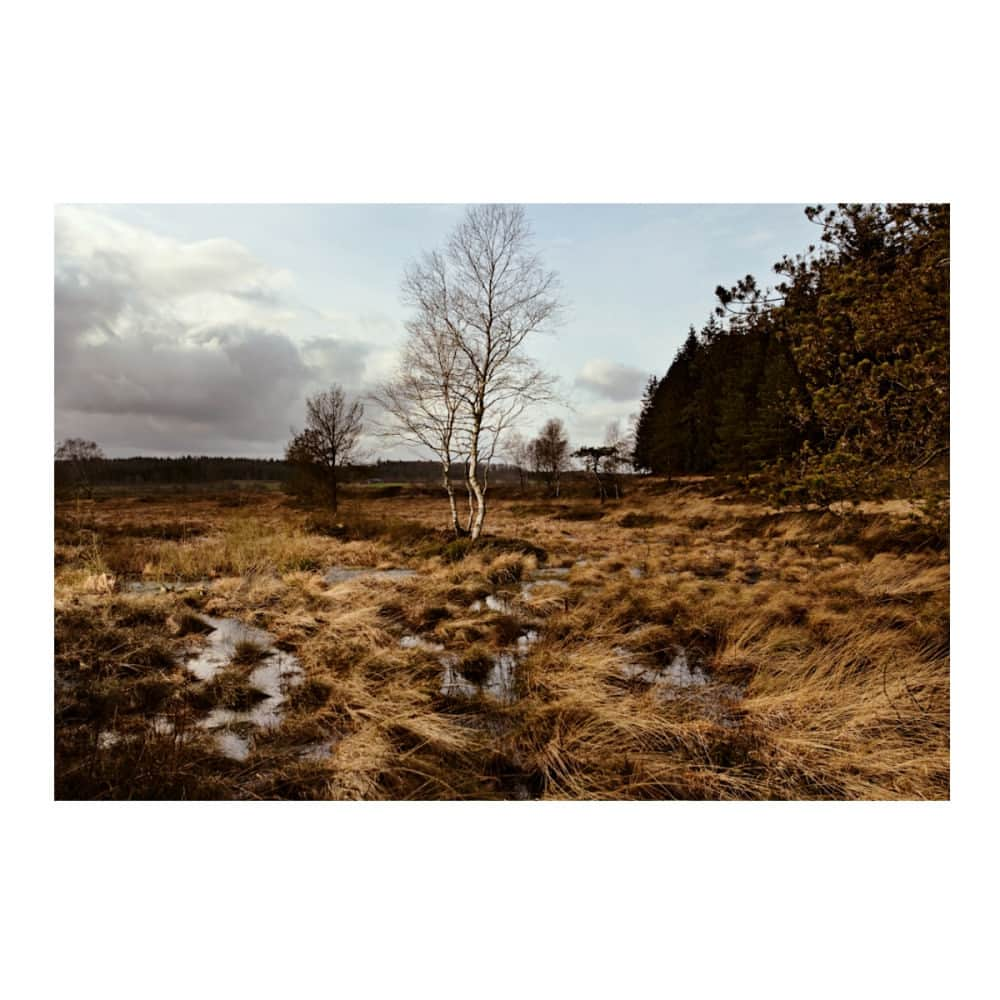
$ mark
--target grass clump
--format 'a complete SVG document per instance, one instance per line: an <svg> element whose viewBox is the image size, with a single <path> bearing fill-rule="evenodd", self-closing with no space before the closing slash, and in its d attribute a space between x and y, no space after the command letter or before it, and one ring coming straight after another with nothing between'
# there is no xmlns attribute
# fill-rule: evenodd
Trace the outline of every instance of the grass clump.
<svg viewBox="0 0 1000 1000"><path fill-rule="evenodd" d="M203 690L203 699L201 703L207 707L218 707L238 711L246 711L267 698L267 694L254 686L250 681L245 671L231 667L220 671L209 681L205 683Z"/></svg>
<svg viewBox="0 0 1000 1000"><path fill-rule="evenodd" d="M235 644L230 662L235 666L243 667L256 665L269 655L268 651L258 642L248 639L240 639Z"/></svg>
<svg viewBox="0 0 1000 1000"><path fill-rule="evenodd" d="M655 514L632 511L626 514L619 520L619 524L625 528L637 528L650 527L661 522L661 518Z"/></svg>
<svg viewBox="0 0 1000 1000"><path fill-rule="evenodd" d="M462 654L457 665L458 672L466 679L475 684L482 684L490 674L494 664L494 657L488 647L481 645L473 645Z"/></svg>

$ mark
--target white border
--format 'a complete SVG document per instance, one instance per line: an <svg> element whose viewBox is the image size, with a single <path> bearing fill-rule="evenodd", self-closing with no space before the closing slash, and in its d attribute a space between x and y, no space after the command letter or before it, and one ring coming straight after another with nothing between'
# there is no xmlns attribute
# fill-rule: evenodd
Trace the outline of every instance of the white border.
<svg viewBox="0 0 1000 1000"><path fill-rule="evenodd" d="M684 5L373 3L365 5L190 3L93 3L31 5L7 17L1 74L6 100L7 223L4 234L8 457L4 510L10 548L3 588L10 632L8 720L3 734L9 802L5 877L11 995L297 995L309 989L368 996L646 995L899 996L978 995L992 977L985 960L996 865L987 849L991 732L997 703L992 634L992 491L975 474L992 466L996 364L991 272L995 209L987 182L993 33L963 5L842 3L826 10L796 3ZM48 637L51 633L52 203L67 201L713 201L942 200L954 202L955 635L954 802L943 804L230 805L52 804Z"/></svg>

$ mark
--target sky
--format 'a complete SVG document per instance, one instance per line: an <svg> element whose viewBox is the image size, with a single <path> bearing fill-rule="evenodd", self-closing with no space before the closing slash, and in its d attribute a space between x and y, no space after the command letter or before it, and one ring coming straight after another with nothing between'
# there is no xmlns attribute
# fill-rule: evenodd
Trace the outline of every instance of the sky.
<svg viewBox="0 0 1000 1000"><path fill-rule="evenodd" d="M408 313L399 296L404 269L424 251L441 246L466 210L462 205L61 205L55 210L55 438L80 437L96 441L109 456L196 454L281 457L292 427L302 427L305 397L335 382L362 398L394 371ZM714 289L750 274L767 283L774 262L815 242L818 233L799 205L535 205L526 206L537 253L559 276L563 309L559 328L533 336L528 352L558 379L560 402L527 413L522 431L530 437L549 416L563 419L573 447L602 442L607 424L618 419L624 429L636 412L649 374L663 375L691 325L701 327L715 306ZM367 439L370 450L385 457L421 457L413 449Z"/></svg>

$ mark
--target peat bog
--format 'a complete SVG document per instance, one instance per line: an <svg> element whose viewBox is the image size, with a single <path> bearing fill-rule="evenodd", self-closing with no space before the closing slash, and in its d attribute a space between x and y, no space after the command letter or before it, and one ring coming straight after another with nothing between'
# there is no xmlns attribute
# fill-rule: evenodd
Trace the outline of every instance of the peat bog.
<svg viewBox="0 0 1000 1000"><path fill-rule="evenodd" d="M489 531L474 545L456 545L441 528L441 502L420 493L346 499L336 534L280 492L249 494L233 505L225 495L104 496L56 503L55 788L57 798L564 799L939 799L949 797L949 573L947 545L906 502L868 504L863 510L773 509L693 480L635 482L621 501L523 499L515 490L492 499Z"/></svg>

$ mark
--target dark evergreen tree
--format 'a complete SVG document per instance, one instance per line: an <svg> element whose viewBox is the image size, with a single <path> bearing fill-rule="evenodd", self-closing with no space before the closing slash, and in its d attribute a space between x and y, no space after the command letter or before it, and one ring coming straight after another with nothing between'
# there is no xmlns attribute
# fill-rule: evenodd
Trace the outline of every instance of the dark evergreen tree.
<svg viewBox="0 0 1000 1000"><path fill-rule="evenodd" d="M949 428L949 210L947 205L840 205L835 209L809 208L806 215L822 229L820 245L775 264L776 286L764 288L749 274L729 288L717 287L717 312L696 335L693 328L662 379L648 381L637 426L635 464L665 476L697 472L730 472L745 476L764 469L790 494L824 501L879 489L894 478L909 477L947 452Z"/></svg>

